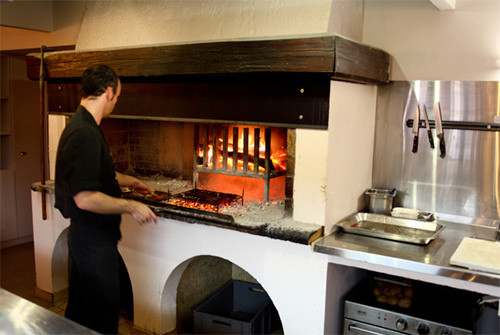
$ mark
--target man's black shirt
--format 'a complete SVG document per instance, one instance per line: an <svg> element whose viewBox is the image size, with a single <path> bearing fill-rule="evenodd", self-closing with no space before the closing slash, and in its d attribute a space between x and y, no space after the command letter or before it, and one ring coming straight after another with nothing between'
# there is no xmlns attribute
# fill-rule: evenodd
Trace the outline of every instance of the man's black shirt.
<svg viewBox="0 0 500 335"><path fill-rule="evenodd" d="M72 227L75 231L75 236L83 240L104 240L120 238L120 215L108 215L98 214L83 210L77 207L72 197L82 191L98 191L113 197L121 197L121 191L116 178L114 166L110 152L101 129L93 117L81 104L75 114L68 123L63 132L60 139L57 152L55 184L55 207L59 209L63 216L71 219Z"/></svg>

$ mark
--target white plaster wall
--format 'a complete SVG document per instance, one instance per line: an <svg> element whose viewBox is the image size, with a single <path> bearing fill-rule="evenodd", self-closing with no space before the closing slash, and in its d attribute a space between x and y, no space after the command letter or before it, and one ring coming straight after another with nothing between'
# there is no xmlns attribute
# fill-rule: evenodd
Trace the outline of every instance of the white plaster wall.
<svg viewBox="0 0 500 335"><path fill-rule="evenodd" d="M301 0L194 0L173 0L169 1L102 1L89 3L76 46L77 49L90 49L137 45L222 39L315 33L327 32L330 16L331 0L309 0L305 2Z"/></svg>
<svg viewBox="0 0 500 335"><path fill-rule="evenodd" d="M197 256L209 255L223 258L243 268L263 286L278 310L286 334L324 334L326 287L328 267L328 255L313 253L310 246L279 240L201 224L191 224L174 220L160 218L157 224L139 225L128 215L123 215L121 224L122 238L118 246L129 272L134 294L134 325L153 333L162 334L175 329L176 321L176 303L177 285L181 275L190 260ZM32 197L35 243L35 256L37 287L49 293L56 293L67 288L67 246L60 243L69 224L54 207L54 194L48 194L48 220L41 220L41 192L32 192ZM65 273L66 278L59 277Z"/></svg>
<svg viewBox="0 0 500 335"><path fill-rule="evenodd" d="M48 293L55 294L68 288L68 273L67 269L68 259L68 252L66 236L61 234L69 227L69 220L65 219L54 206L55 197L51 194L46 195L47 207L47 220L42 220L42 193L31 191L34 247L36 280L36 287ZM54 249L56 243L59 247Z"/></svg>
<svg viewBox="0 0 500 335"><path fill-rule="evenodd" d="M327 255L313 253L309 246L198 224L191 224L162 218L156 225L146 225L140 226L128 216L123 216L122 229L123 238L119 245L120 250L130 274L134 293L134 326L158 333L163 333L175 329L175 305L177 282L182 271L176 271L178 266L185 268L187 260L200 255L209 255L223 258L243 268L263 286L278 310L286 334L324 334L327 269Z"/></svg>
<svg viewBox="0 0 500 335"><path fill-rule="evenodd" d="M327 32L344 36L357 41L361 41L363 33L364 7L364 0L333 0L331 3L331 13L328 25L328 29ZM307 2L303 3L307 5Z"/></svg>
<svg viewBox="0 0 500 335"><path fill-rule="evenodd" d="M500 80L500 69L496 63L500 58L500 0L456 0L456 9L449 11L439 11L429 1L413 0L401 1L379 0L367 0L365 4L365 13L363 42L383 49L393 55L392 80Z"/></svg>
<svg viewBox="0 0 500 335"><path fill-rule="evenodd" d="M364 201L364 191L372 186L372 173L377 90L377 86L332 81L330 104L332 112L329 117L328 152L328 165L326 187L327 191L326 198L326 215L325 234L329 233L335 223L348 215L363 209Z"/></svg>
<svg viewBox="0 0 500 335"><path fill-rule="evenodd" d="M327 169L328 141L329 131L298 129L296 131L296 154L294 184L293 194L294 200L294 210L293 215L295 220L310 223L315 223L321 225L325 224L326 189ZM335 112L331 108L330 113L330 119Z"/></svg>
<svg viewBox="0 0 500 335"><path fill-rule="evenodd" d="M66 116L54 115L48 115L48 129L50 130L48 133L48 143L49 165L49 172L51 180L55 180L55 164L56 160L57 150L59 139L63 131L66 124Z"/></svg>
<svg viewBox="0 0 500 335"><path fill-rule="evenodd" d="M50 47L78 44L77 49L176 42L230 38L314 33L335 33L360 41L362 37L363 23L363 0L205 0L174 0L92 1L81 0L77 1L57 1L52 4L53 32L44 32L0 26L0 50L31 49L46 45ZM79 38L84 13L86 23ZM24 20L24 17L14 17L13 20Z"/></svg>

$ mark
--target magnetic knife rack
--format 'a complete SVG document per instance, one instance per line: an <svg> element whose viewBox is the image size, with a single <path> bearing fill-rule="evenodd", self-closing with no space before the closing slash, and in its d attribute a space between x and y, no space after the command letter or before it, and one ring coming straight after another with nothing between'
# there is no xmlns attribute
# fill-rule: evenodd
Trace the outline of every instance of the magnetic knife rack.
<svg viewBox="0 0 500 335"><path fill-rule="evenodd" d="M442 121L442 128L445 129L473 130L482 131L500 131L500 123L486 122L477 122L455 121ZM414 119L408 119L406 122L406 127L413 128ZM419 120L419 128L426 128L425 120ZM435 120L429 120L429 124L430 128L435 128Z"/></svg>

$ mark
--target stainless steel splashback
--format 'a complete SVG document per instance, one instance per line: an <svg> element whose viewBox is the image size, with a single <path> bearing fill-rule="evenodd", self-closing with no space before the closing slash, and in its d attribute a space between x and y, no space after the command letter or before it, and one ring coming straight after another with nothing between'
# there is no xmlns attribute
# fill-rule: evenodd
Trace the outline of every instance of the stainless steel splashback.
<svg viewBox="0 0 500 335"><path fill-rule="evenodd" d="M374 156L373 187L391 189L396 186L398 193L393 205L466 217L499 220L500 216L500 130L490 130L485 124L485 130L444 129L444 136L446 144L446 156L441 158L435 128L431 129L436 149L430 149L426 128L420 128L418 152L412 153L413 135L412 130L407 124L408 119L412 120L417 103L426 105L429 119L434 122L434 101L440 101L443 124L447 121L460 121L460 126L467 126L471 123L489 123L498 128L500 121L500 82L430 81L416 81L414 82L395 82L379 88L378 96ZM425 120L421 112L420 120Z"/></svg>

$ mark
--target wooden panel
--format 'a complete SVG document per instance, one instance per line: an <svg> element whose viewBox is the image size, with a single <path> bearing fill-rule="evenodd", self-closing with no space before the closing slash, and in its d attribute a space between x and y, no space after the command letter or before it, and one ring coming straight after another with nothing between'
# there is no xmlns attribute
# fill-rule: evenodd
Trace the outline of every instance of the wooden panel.
<svg viewBox="0 0 500 335"><path fill-rule="evenodd" d="M254 124L295 128L304 128L327 129L328 121L330 90L330 82L329 78L279 76L275 77L246 76L242 78L220 78L167 81L163 78L154 82L123 79L122 92L111 117L119 117L176 121L229 123L236 124ZM80 101L78 93L79 85L72 83L48 84L48 95L49 113L69 115L75 111Z"/></svg>
<svg viewBox="0 0 500 335"><path fill-rule="evenodd" d="M294 38L283 38L252 40L222 41L186 44L155 45L146 47L88 51L77 51L49 52L45 54L46 78L56 79L79 78L85 69L92 64L104 63L112 67L120 77L138 77L223 74L274 73L311 73L320 74L336 79L373 83L388 83L388 61L390 56L386 52L334 35L326 34L324 35L305 35ZM29 54L27 58L29 79L37 79L39 75L40 54Z"/></svg>

